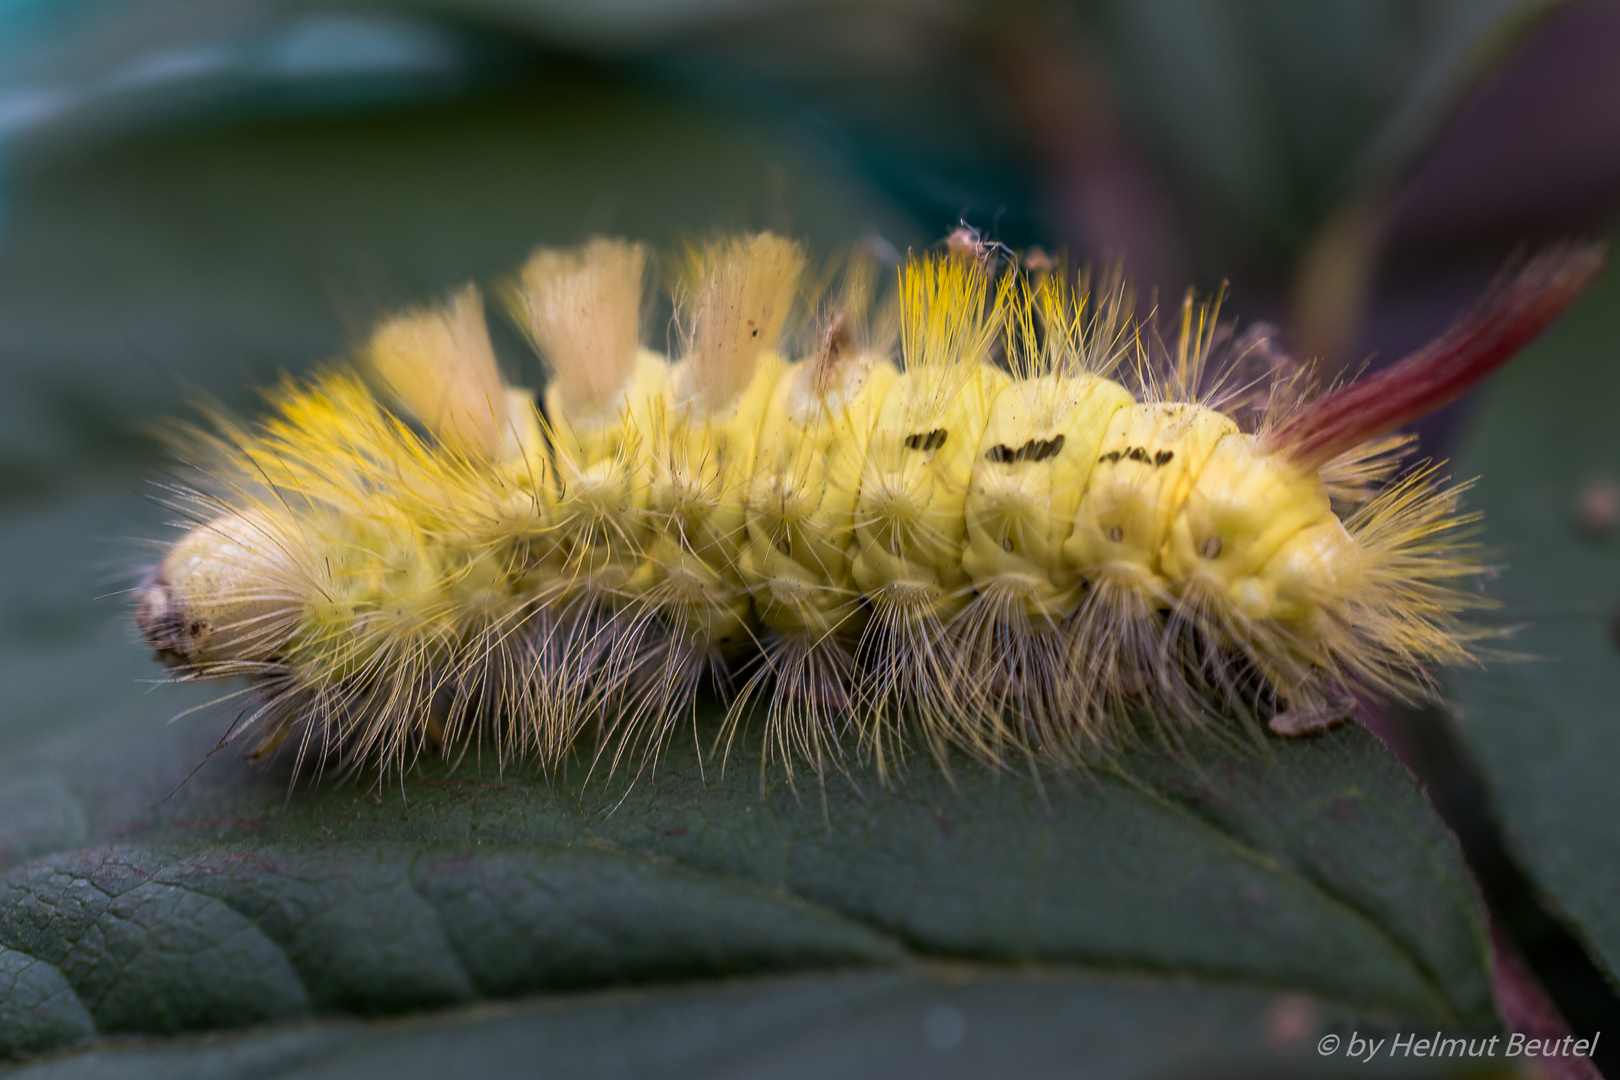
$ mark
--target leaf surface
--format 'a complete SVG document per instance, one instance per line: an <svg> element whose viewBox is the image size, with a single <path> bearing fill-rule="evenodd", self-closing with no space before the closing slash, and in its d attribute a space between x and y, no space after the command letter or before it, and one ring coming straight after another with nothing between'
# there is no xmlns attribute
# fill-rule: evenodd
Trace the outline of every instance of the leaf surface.
<svg viewBox="0 0 1620 1080"><path fill-rule="evenodd" d="M1566 913L1612 980L1620 976L1620 833L1613 826L1620 804L1614 777L1620 765L1620 647L1615 628L1620 595L1620 534L1591 535L1581 527L1580 501L1588 485L1620 482L1620 444L1615 419L1620 389L1620 278L1613 265L1575 309L1492 383L1457 461L1460 476L1479 476L1468 503L1485 514L1485 538L1504 567L1488 591L1504 603L1499 622L1516 630L1506 645L1524 656L1519 661L1456 674L1453 684L1462 734L1488 776L1505 829L1536 881Z"/></svg>

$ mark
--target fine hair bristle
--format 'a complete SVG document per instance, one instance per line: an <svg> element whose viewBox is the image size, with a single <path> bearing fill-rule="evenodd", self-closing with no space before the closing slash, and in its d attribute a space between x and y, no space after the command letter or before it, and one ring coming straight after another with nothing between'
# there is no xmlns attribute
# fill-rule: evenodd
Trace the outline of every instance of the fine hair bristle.
<svg viewBox="0 0 1620 1080"><path fill-rule="evenodd" d="M821 397L842 385L847 365L871 362L873 358L891 356L898 331L898 308L894 289L879 290L878 282L880 271L878 260L869 251L857 250L824 271L824 279L814 285L815 296L826 296L803 344L810 370L808 384Z"/></svg>
<svg viewBox="0 0 1620 1080"><path fill-rule="evenodd" d="M517 285L508 290L507 301L547 366L550 383L571 415L595 418L616 409L631 377L638 348L647 257L646 246L619 239L597 237L576 249L537 248L522 270Z"/></svg>
<svg viewBox="0 0 1620 1080"><path fill-rule="evenodd" d="M993 292L991 278L983 261L936 254L909 261L900 271L901 353L904 370L950 373L993 359L993 348L1002 323L1013 284L1012 279L1003 277L1001 287Z"/></svg>
<svg viewBox="0 0 1620 1080"><path fill-rule="evenodd" d="M1224 298L1224 287L1213 295L1201 298L1193 289L1187 289L1173 315L1167 320L1157 311L1144 324L1130 366L1130 374L1139 387L1144 400L1155 402L1193 402L1209 406L1219 399L1224 372L1219 363L1223 357L1217 346L1227 339L1230 329L1219 321Z"/></svg>
<svg viewBox="0 0 1620 1080"><path fill-rule="evenodd" d="M366 365L395 399L443 441L485 457L496 457L506 439L507 388L500 374L487 330L480 290L470 284L452 294L446 302L412 309L385 319L373 333L363 353Z"/></svg>
<svg viewBox="0 0 1620 1080"><path fill-rule="evenodd" d="M1108 378L1141 348L1132 314L1136 299L1118 263L1096 280L1088 267L1071 276L1064 265L1047 260L1040 273L1016 277L1006 315L1007 365L1015 377L1028 380L1050 375L1069 377L1085 374Z"/></svg>
<svg viewBox="0 0 1620 1080"><path fill-rule="evenodd" d="M694 292L685 299L683 317L690 331L685 354L694 402L709 411L720 411L736 399L753 377L760 353L777 348L806 262L802 244L768 232L712 242L696 258L705 271Z"/></svg>

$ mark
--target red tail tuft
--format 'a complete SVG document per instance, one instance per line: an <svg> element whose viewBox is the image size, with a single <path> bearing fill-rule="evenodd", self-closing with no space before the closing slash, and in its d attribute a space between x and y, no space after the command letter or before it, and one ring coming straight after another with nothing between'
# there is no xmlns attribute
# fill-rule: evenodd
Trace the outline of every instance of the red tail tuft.
<svg viewBox="0 0 1620 1080"><path fill-rule="evenodd" d="M1266 447L1312 469L1370 439L1386 434L1456 400L1510 359L1559 316L1583 293L1604 267L1605 247L1597 243L1564 244L1542 252L1490 288L1471 310L1440 337L1378 373L1344 387L1314 403L1266 438Z"/></svg>

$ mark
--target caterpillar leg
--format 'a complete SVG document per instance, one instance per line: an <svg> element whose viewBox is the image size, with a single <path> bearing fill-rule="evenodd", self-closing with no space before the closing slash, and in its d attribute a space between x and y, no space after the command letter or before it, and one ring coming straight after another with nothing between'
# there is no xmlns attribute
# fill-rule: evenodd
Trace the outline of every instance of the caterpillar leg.
<svg viewBox="0 0 1620 1080"><path fill-rule="evenodd" d="M1269 729L1276 735L1286 737L1298 737L1316 734L1353 719L1357 710L1357 699L1340 684L1329 687L1323 698L1303 701L1273 716L1268 722Z"/></svg>

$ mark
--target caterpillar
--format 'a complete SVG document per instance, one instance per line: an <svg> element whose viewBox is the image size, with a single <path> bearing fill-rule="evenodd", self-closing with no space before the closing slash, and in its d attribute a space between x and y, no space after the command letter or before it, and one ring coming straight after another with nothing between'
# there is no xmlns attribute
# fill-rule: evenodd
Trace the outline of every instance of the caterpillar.
<svg viewBox="0 0 1620 1080"><path fill-rule="evenodd" d="M917 744L944 765L953 749L996 764L1019 754L1038 765L1074 769L1109 757L1145 722L1175 746L1197 731L1309 733L1351 716L1358 694L1403 698L1435 694L1434 666L1469 661L1478 651L1475 520L1434 464L1407 465L1402 426L1459 396L1534 338L1582 293L1604 263L1600 247L1566 244L1526 260L1440 338L1379 373L1323 392L1262 324L1242 333L1190 293L1171 319L1141 318L1121 273L1073 273L1055 260L969 243L908 257L884 290L872 262L852 257L837 274L811 271L799 242L762 232L691 246L674 264L673 359L642 344L650 251L624 239L537 251L499 296L550 373L540 398L501 377L477 289L383 319L353 359L274 389L267 419L249 424L217 409L175 438L201 479L168 490L183 530L135 592L138 631L182 681L245 678L246 704L226 739L254 731L258 755L292 741L298 760L403 769L424 747L451 754L491 738L500 756L556 766L589 728L607 761L653 760L710 687L728 701L716 751L759 719L765 760L826 774L861 761L888 778Z"/></svg>

